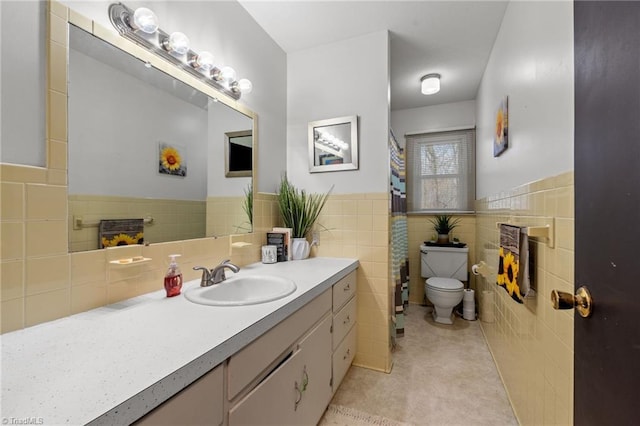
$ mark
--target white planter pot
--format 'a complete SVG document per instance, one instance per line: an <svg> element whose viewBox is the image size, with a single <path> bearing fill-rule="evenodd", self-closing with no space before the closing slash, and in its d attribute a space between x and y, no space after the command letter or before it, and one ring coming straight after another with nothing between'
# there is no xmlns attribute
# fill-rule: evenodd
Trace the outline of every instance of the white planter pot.
<svg viewBox="0 0 640 426"><path fill-rule="evenodd" d="M305 259L309 256L310 250L310 246L308 241L304 238L293 238L291 247L292 253L292 260L298 260Z"/></svg>

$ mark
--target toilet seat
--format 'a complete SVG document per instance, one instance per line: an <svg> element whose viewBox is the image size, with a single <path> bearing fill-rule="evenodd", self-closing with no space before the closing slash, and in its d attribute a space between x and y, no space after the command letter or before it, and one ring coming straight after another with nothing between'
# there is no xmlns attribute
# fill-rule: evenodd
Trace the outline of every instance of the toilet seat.
<svg viewBox="0 0 640 426"><path fill-rule="evenodd" d="M463 283L457 279L449 278L435 277L431 277L426 280L426 286L432 289L445 292L457 292L463 289L464 287Z"/></svg>

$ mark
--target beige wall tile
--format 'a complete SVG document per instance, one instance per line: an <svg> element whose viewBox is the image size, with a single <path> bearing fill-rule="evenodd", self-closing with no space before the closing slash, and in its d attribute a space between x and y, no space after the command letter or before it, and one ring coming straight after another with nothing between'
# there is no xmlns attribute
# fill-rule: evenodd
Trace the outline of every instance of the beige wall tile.
<svg viewBox="0 0 640 426"><path fill-rule="evenodd" d="M66 63L67 51L66 46L50 40L49 45L49 71L48 75L49 79L49 89L62 93L67 93L67 61Z"/></svg>
<svg viewBox="0 0 640 426"><path fill-rule="evenodd" d="M5 221L16 221L24 219L24 185L20 183L2 182L1 186L0 201L0 220Z"/></svg>
<svg viewBox="0 0 640 426"><path fill-rule="evenodd" d="M35 257L62 254L66 254L68 250L67 221L63 220L60 221L38 221L26 223L26 251L27 257Z"/></svg>
<svg viewBox="0 0 640 426"><path fill-rule="evenodd" d="M27 220L67 220L67 191L65 186L58 186L31 184L26 184L26 206Z"/></svg>
<svg viewBox="0 0 640 426"><path fill-rule="evenodd" d="M106 272L107 264L105 250L97 250L70 254L71 270L71 286L77 286L84 285L88 283L97 282L105 282L107 276Z"/></svg>
<svg viewBox="0 0 640 426"><path fill-rule="evenodd" d="M70 288L67 288L46 293L42 293L35 295L26 297L25 302L25 326L30 326L60 318L70 315Z"/></svg>
<svg viewBox="0 0 640 426"><path fill-rule="evenodd" d="M23 261L10 261L0 263L0 300L4 301L12 299L24 297L24 273L23 268L24 264Z"/></svg>
<svg viewBox="0 0 640 426"><path fill-rule="evenodd" d="M21 298L0 302L1 310L1 319L0 332L4 333L21 329L24 327L24 299Z"/></svg>
<svg viewBox="0 0 640 426"><path fill-rule="evenodd" d="M50 169L67 170L67 143L53 140L50 140L49 143L48 163L47 164Z"/></svg>
<svg viewBox="0 0 640 426"><path fill-rule="evenodd" d="M107 294L107 284L104 282L96 282L72 287L71 292L71 313L74 314L82 312L103 306L108 303Z"/></svg>
<svg viewBox="0 0 640 426"><path fill-rule="evenodd" d="M68 15L69 9L63 4L58 1L53 0L49 2L50 6L50 12L55 15L61 18L66 20Z"/></svg>
<svg viewBox="0 0 640 426"><path fill-rule="evenodd" d="M47 181L46 169L40 167L26 166L7 164L0 164L0 173L3 182L39 183L46 183Z"/></svg>
<svg viewBox="0 0 640 426"><path fill-rule="evenodd" d="M50 39L58 43L65 45L67 44L68 35L67 20L59 16L54 15L50 15L50 19L49 23L50 27Z"/></svg>
<svg viewBox="0 0 640 426"><path fill-rule="evenodd" d="M494 296L494 306L489 306L495 319L493 323L481 322L486 337L510 397L515 412L521 424L571 424L573 420L571 409L573 398L572 384L573 358L573 314L553 310L548 302L548 293L554 288L572 293L574 286L573 177L573 172L539 181L476 202L477 213L476 240L475 249L482 256L487 257L486 246L497 247L499 235L494 227L495 222L507 220L526 225L540 223L536 216L555 216L556 232L556 247L551 248L540 242L536 243L537 253L536 275L537 293L534 299L526 299L524 306L513 302L505 291L494 287L495 278L476 280L478 295L484 295L484 291L491 291ZM480 318L484 317L484 304L479 302ZM503 216L503 208L511 208L507 217ZM523 364L527 365L528 374L521 368Z"/></svg>
<svg viewBox="0 0 640 426"><path fill-rule="evenodd" d="M68 254L62 256L35 258L28 258L26 261L26 267L25 292L27 296L70 287L69 258Z"/></svg>
<svg viewBox="0 0 640 426"><path fill-rule="evenodd" d="M49 113L48 138L61 141L67 141L67 95L50 90L49 93L49 107L48 109Z"/></svg>
<svg viewBox="0 0 640 426"><path fill-rule="evenodd" d="M21 222L2 222L0 225L0 233L1 237L0 248L0 258L3 260L22 259L24 255L24 224Z"/></svg>

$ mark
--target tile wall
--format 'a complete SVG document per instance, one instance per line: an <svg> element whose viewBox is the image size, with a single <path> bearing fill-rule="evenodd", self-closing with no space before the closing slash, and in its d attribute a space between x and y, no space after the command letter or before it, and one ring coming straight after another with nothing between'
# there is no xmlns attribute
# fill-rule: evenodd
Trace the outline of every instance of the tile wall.
<svg viewBox="0 0 640 426"><path fill-rule="evenodd" d="M170 200L128 197L84 195L69 195L68 199L70 239L70 251L74 252L98 249L98 226L91 226L74 229L73 220L80 217L85 223L96 224L102 219L152 218L154 222L145 225L144 238L146 242L153 243L167 241L173 241L204 237L206 229L205 220L207 204L203 201L177 200ZM228 235L230 232L207 235Z"/></svg>
<svg viewBox="0 0 640 426"><path fill-rule="evenodd" d="M349 194L331 195L318 221L320 225L320 245L312 249L312 255L334 257L343 257L359 259L357 299L358 303L358 348L354 364L372 369L389 372L391 367L389 324L393 301L393 291L391 284L389 265L389 202L387 193L369 193L367 194Z"/></svg>
<svg viewBox="0 0 640 426"><path fill-rule="evenodd" d="M207 217L206 222L206 235L210 236L236 234L251 232L251 224L247 216L242 207L245 197L208 197L206 204Z"/></svg>
<svg viewBox="0 0 640 426"><path fill-rule="evenodd" d="M487 279L478 277L477 289L482 327L520 424L527 425L573 424L573 311L557 311L552 309L549 296L552 289L574 293L574 194L573 171L522 186L476 201L477 223L476 251L478 260L486 260L493 272ZM495 284L497 270L499 235L496 222L508 222L524 226L540 225L545 222L545 218L553 218L555 225L554 247L550 248L544 241L537 241L534 245L536 295L519 304L512 300L504 290Z"/></svg>
<svg viewBox="0 0 640 426"><path fill-rule="evenodd" d="M408 218L409 269L410 273L409 287L410 291L409 296L410 303L424 304L424 287L425 279L421 277L421 269L420 246L425 241L437 238L430 220L435 216L425 215L409 215ZM469 271L476 258L475 249L476 227L476 220L474 215L453 216L460 219L460 223L451 234L451 238L457 238L462 242L466 243L469 249L468 264ZM475 288L475 277L470 274L470 279L469 283L471 288Z"/></svg>

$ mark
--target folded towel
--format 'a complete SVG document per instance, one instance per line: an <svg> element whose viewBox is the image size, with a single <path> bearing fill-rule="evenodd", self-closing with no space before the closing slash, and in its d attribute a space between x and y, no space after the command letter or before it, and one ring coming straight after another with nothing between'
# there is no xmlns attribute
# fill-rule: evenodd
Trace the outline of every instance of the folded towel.
<svg viewBox="0 0 640 426"><path fill-rule="evenodd" d="M499 259L497 279L497 285L503 287L513 299L519 303L523 303L524 299L530 290L529 261L529 250L528 236L525 228L506 224L500 224L500 238Z"/></svg>

